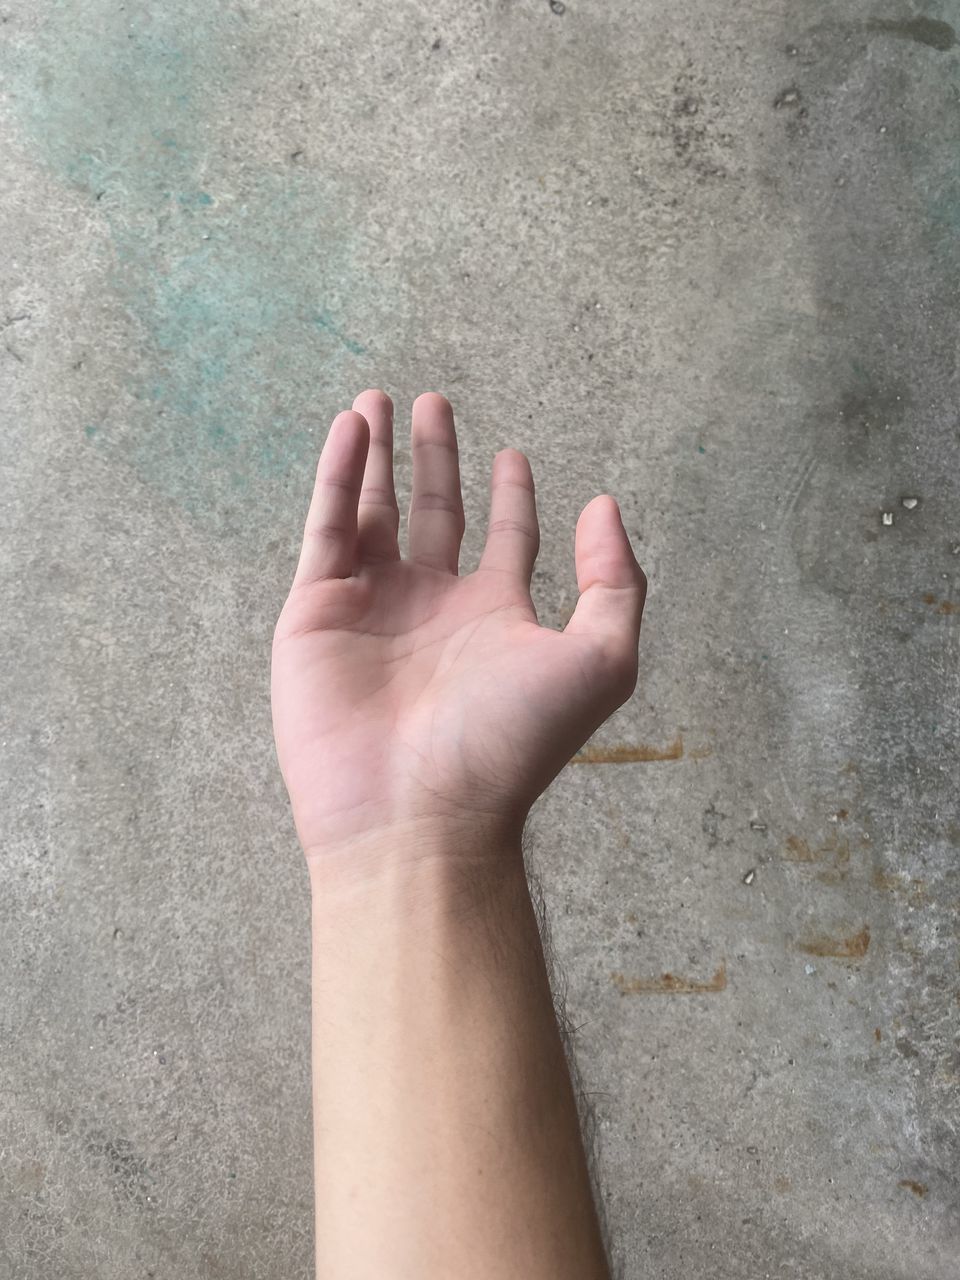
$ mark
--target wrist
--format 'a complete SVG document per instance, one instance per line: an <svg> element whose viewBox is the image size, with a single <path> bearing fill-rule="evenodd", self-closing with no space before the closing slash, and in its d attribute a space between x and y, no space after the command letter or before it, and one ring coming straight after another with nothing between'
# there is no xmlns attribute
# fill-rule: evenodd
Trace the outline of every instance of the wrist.
<svg viewBox="0 0 960 1280"><path fill-rule="evenodd" d="M353 835L350 839L304 847L313 898L340 900L373 894L387 899L395 892L406 898L434 897L482 890L483 885L518 871L523 876L522 827L466 815L456 818L420 818L401 821Z"/></svg>

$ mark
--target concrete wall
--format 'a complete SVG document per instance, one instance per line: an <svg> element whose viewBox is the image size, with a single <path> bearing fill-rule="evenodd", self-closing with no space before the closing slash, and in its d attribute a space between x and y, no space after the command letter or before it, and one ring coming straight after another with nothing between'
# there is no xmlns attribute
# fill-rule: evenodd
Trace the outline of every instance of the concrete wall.
<svg viewBox="0 0 960 1280"><path fill-rule="evenodd" d="M290 577L316 456L330 418L366 386L384 386L398 403L400 483L410 478L404 421L415 393L441 389L458 410L468 521L464 567L479 555L492 451L513 443L533 459L544 531L535 595L544 623L560 627L573 607L572 525L595 492L615 493L651 580L639 691L539 803L529 827L597 1127L610 1229L624 1278L943 1280L960 1277L958 738L960 734L960 495L956 309L960 271L960 11L935 0L918 16L893 3L546 0L249 0L244 5L192 0L5 0L0 9L3 165L0 211L3 891L0 910L0 1278L289 1280L312 1274L307 883L273 756L268 703L269 635Z"/></svg>

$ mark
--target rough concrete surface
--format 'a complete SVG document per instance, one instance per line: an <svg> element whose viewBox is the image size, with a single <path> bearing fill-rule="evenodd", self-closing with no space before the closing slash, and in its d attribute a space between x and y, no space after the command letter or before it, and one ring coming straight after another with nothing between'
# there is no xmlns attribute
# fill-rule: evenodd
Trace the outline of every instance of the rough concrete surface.
<svg viewBox="0 0 960 1280"><path fill-rule="evenodd" d="M509 442L529 452L537 479L544 547L534 587L543 622L560 627L573 607L572 526L596 492L617 495L651 581L638 692L540 801L528 826L596 1121L601 1179L619 1272L637 1280L956 1280L960 1275L960 805L960 500L957 311L960 283L960 15L955 3L590 0L350 0L0 0L2 504L3 889L0 905L0 1277L293 1280L311 1274L307 883L273 754L267 693L270 631L291 574L315 459L331 416L367 385L390 390L402 425L419 390L443 390L457 409L469 521L463 565L480 552L491 454ZM406 432L400 427L398 476L410 479Z"/></svg>

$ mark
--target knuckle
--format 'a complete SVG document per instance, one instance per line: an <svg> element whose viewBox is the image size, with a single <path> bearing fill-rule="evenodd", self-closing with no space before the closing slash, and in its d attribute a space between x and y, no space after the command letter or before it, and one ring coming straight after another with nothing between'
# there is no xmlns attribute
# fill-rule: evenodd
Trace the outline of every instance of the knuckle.
<svg viewBox="0 0 960 1280"><path fill-rule="evenodd" d="M491 521L488 531L491 534L507 534L518 533L535 542L539 542L539 530L534 526L524 521L509 517L501 517Z"/></svg>
<svg viewBox="0 0 960 1280"><path fill-rule="evenodd" d="M454 516L461 520L463 519L462 505L449 495L437 492L428 491L416 494L411 508L412 514L417 514L427 511L437 511Z"/></svg>
<svg viewBox="0 0 960 1280"><path fill-rule="evenodd" d="M360 495L359 506L376 506L388 508L392 510L398 510L397 500L393 490L386 486L378 486L370 485L364 487Z"/></svg>
<svg viewBox="0 0 960 1280"><path fill-rule="evenodd" d="M308 531L308 537L319 542L338 543L342 541L348 531L341 526L324 522L311 526Z"/></svg>
<svg viewBox="0 0 960 1280"><path fill-rule="evenodd" d="M323 476L319 482L319 487L323 490L331 490L337 492L344 492L351 494L356 492L356 485L348 479L334 476Z"/></svg>

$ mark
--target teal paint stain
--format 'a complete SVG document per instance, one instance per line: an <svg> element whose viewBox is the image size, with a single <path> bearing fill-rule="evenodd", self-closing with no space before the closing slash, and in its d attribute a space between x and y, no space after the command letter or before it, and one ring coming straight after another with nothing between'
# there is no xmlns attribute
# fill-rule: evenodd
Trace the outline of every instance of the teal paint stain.
<svg viewBox="0 0 960 1280"><path fill-rule="evenodd" d="M178 204L183 208L200 208L212 206L214 202L212 197L207 193L202 191L193 193L182 193L177 198Z"/></svg>
<svg viewBox="0 0 960 1280"><path fill-rule="evenodd" d="M909 154L912 188L922 198L931 236L937 248L946 248L952 256L955 248L948 240L960 232L960 168L955 128L948 127L940 132L932 129L922 137L914 138ZM960 95L960 79L954 74L953 95Z"/></svg>
<svg viewBox="0 0 960 1280"><path fill-rule="evenodd" d="M317 328L330 333L352 354L358 356L366 354L366 349L359 343L344 334L329 312L323 311L314 316L314 323Z"/></svg>
<svg viewBox="0 0 960 1280"><path fill-rule="evenodd" d="M98 434L100 429L97 424L88 424L84 426L84 434L87 439L92 439Z"/></svg>
<svg viewBox="0 0 960 1280"><path fill-rule="evenodd" d="M698 453L702 455L706 453L706 450L704 446L700 445L698 445Z"/></svg>
<svg viewBox="0 0 960 1280"><path fill-rule="evenodd" d="M945 183L943 189L928 200L927 209L928 215L934 224L954 234L960 233L960 178L956 178Z"/></svg>
<svg viewBox="0 0 960 1280"><path fill-rule="evenodd" d="M223 160L216 138L228 121L213 115L213 102L230 104L230 87L245 85L259 39L250 16L188 0L170 0L162 7L135 0L122 9L108 0L52 0L41 28L0 51L0 70L31 153L95 205L110 234L110 259L104 266L105 282L139 332L127 386L135 401L132 427L113 445L142 477L201 520L217 521L219 500L279 481L293 470L312 469L321 440L306 412L316 409L318 384L340 386L355 361L369 354L350 325L351 299L372 295L371 282L357 278L350 201L329 179L302 167L249 169Z"/></svg>

